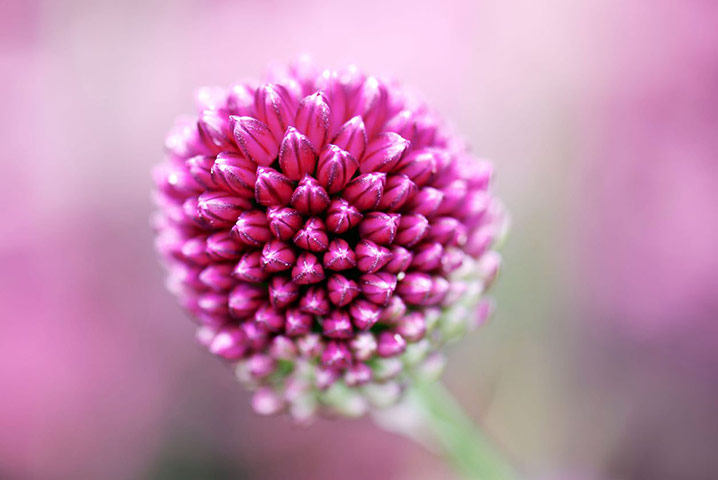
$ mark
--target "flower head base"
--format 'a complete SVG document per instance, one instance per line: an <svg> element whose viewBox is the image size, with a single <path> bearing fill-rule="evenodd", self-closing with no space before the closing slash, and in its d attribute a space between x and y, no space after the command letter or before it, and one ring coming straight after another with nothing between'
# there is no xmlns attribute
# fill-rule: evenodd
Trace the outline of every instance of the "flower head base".
<svg viewBox="0 0 718 480"><path fill-rule="evenodd" d="M168 285L199 325L197 339L212 353L236 365L237 377L256 393L252 403L258 414L286 412L303 422L322 412L352 415L396 401L413 375L427 375L441 365L441 345L483 322L491 309L482 295L496 276L500 256L491 248L504 231L506 215L489 190L490 164L472 157L429 108L395 84L364 75L354 69L318 72L305 65L272 74L273 82L258 87L242 84L226 89L201 90L198 99L200 110L196 121L182 120L167 138L167 160L156 170L157 246L169 270Z"/></svg>

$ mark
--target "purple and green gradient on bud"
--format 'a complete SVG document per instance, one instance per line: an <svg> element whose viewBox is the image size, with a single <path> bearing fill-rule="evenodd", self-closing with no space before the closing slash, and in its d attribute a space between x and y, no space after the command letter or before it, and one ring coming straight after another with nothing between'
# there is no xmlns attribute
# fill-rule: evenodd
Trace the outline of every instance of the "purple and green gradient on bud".
<svg viewBox="0 0 718 480"><path fill-rule="evenodd" d="M436 373L443 345L482 323L490 310L484 294L494 279L500 259L493 247L505 229L504 211L489 189L490 165L475 158L435 113L406 90L353 69L308 74L306 68L279 83L219 89L211 102L200 103L195 134L175 138L155 179L161 220L157 225L158 248L168 269L169 287L198 325L198 340L213 354L235 365L238 379L255 392L252 405L259 414L287 413L303 423L320 414L354 415L395 402L416 377Z"/></svg>

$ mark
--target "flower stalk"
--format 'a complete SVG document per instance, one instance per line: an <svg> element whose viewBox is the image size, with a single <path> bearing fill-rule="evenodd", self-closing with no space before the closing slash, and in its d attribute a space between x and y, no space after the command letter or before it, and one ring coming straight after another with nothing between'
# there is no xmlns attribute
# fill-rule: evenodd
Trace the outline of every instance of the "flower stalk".
<svg viewBox="0 0 718 480"><path fill-rule="evenodd" d="M492 480L511 480L517 478L514 468L501 452L482 431L477 428L472 419L439 381L430 382L416 381L411 388L409 395L414 398L422 412L427 425L440 445L443 453L455 469L469 479Z"/></svg>
<svg viewBox="0 0 718 480"><path fill-rule="evenodd" d="M420 444L432 452L439 455L462 478L473 480L514 480L518 478L515 468L502 452L481 429L477 427L472 419L440 381L421 378L414 378L403 402L393 409L373 412L374 419L379 426Z"/></svg>

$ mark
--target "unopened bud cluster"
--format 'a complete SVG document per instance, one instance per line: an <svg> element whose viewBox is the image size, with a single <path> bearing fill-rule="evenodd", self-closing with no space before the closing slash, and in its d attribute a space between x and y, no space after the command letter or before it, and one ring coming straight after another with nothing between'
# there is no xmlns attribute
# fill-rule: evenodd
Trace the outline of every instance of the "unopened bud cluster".
<svg viewBox="0 0 718 480"><path fill-rule="evenodd" d="M320 72L305 62L274 72L265 84L240 83L228 89L206 88L198 92L199 117L180 120L166 139L167 160L154 172L159 211L155 219L157 246L169 270L168 285L199 325L196 337L213 353L235 364L238 377L255 392L252 405L260 413L288 412L298 420L308 420L318 413L360 414L369 406L382 406L396 401L412 375L437 374L442 364L440 346L488 316L491 305L480 297L498 272L499 256L491 249L505 222L501 207L489 191L491 164L473 157L432 111L402 88L352 69Z"/></svg>

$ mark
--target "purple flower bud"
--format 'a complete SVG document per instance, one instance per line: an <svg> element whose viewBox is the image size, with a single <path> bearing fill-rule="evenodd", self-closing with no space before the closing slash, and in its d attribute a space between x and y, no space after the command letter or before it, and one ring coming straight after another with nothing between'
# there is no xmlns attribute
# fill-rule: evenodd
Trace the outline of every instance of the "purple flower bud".
<svg viewBox="0 0 718 480"><path fill-rule="evenodd" d="M445 250L444 254L441 259L441 272L445 274L449 274L454 271L458 269L462 265L465 258L465 253L458 248L450 247Z"/></svg>
<svg viewBox="0 0 718 480"><path fill-rule="evenodd" d="M433 178L437 172L439 162L437 158L440 154L437 150L431 149L423 149L414 151L402 158L393 169L391 173L399 174L403 174L409 177L417 186L421 187L428 183Z"/></svg>
<svg viewBox="0 0 718 480"><path fill-rule="evenodd" d="M446 187L442 188L443 196L442 202L436 212L439 215L447 215L460 214L467 206L465 201L468 190L468 186L466 181L461 179L456 179L449 183Z"/></svg>
<svg viewBox="0 0 718 480"><path fill-rule="evenodd" d="M299 180L306 174L312 174L315 168L317 159L317 154L310 140L294 128L289 126L281 142L279 153L279 164L282 171L290 180Z"/></svg>
<svg viewBox="0 0 718 480"><path fill-rule="evenodd" d="M293 183L286 176L271 168L267 167L258 167L255 187L255 200L261 205L271 207L280 207L285 206L289 203L294 187Z"/></svg>
<svg viewBox="0 0 718 480"><path fill-rule="evenodd" d="M304 250L315 252L319 252L327 250L329 241L324 222L318 218L314 217L307 220L302 229L298 231L294 238L295 245Z"/></svg>
<svg viewBox="0 0 718 480"><path fill-rule="evenodd" d="M235 260L241 256L246 247L239 243L235 237L230 232L218 232L207 237L206 246L207 253L212 259L221 261L230 260Z"/></svg>
<svg viewBox="0 0 718 480"><path fill-rule="evenodd" d="M215 161L214 156L201 155L197 155L186 160L185 163L187 170L194 180L206 190L215 190L219 189L219 186L212 177L211 169Z"/></svg>
<svg viewBox="0 0 718 480"><path fill-rule="evenodd" d="M167 280L169 284L172 284L172 290L181 289L188 287L193 291L199 291L204 290L204 285L200 280L199 276L203 268L196 268L184 263L175 263L170 269L169 275Z"/></svg>
<svg viewBox="0 0 718 480"><path fill-rule="evenodd" d="M386 87L374 77L368 77L363 83L357 91L355 95L355 101L351 110L356 114L361 115L365 122L368 136L373 137L384 123L388 116L388 93Z"/></svg>
<svg viewBox="0 0 718 480"><path fill-rule="evenodd" d="M317 215L327 209L330 203L330 199L324 188L311 176L305 175L299 183L291 197L291 205L300 212L306 215Z"/></svg>
<svg viewBox="0 0 718 480"><path fill-rule="evenodd" d="M299 212L290 208L269 208L266 215L269 223L269 228L276 238L286 241L291 240L297 232L302 227L304 220Z"/></svg>
<svg viewBox="0 0 718 480"><path fill-rule="evenodd" d="M307 290L300 300L299 305L299 310L306 313L322 316L328 314L330 308L326 291L323 286L311 286Z"/></svg>
<svg viewBox="0 0 718 480"><path fill-rule="evenodd" d="M446 143L444 139L439 138L438 126L435 117L427 114L416 119L416 126L415 133L412 138L404 137L412 141L415 148L423 148L435 145L441 145Z"/></svg>
<svg viewBox="0 0 718 480"><path fill-rule="evenodd" d="M255 391L252 397L251 404L254 412L260 415L273 415L281 412L284 407L283 401L277 393L269 387L262 387Z"/></svg>
<svg viewBox="0 0 718 480"><path fill-rule="evenodd" d="M340 238L331 241L329 245L328 250L324 255L323 260L323 264L326 269L337 271L346 270L356 266L356 260L354 252L346 241Z"/></svg>
<svg viewBox="0 0 718 480"><path fill-rule="evenodd" d="M274 139L280 141L288 126L293 122L296 114L296 103L286 88L280 85L272 84L265 84L258 88L255 93L255 109L257 118L266 124Z"/></svg>
<svg viewBox="0 0 718 480"><path fill-rule="evenodd" d="M199 276L199 280L204 284L210 288L217 291L229 290L234 285L235 280L232 276L233 265L229 264L213 264L215 265L210 265L203 269Z"/></svg>
<svg viewBox="0 0 718 480"><path fill-rule="evenodd" d="M321 356L321 363L326 367L336 369L346 369L351 363L352 358L349 349L344 342L329 341Z"/></svg>
<svg viewBox="0 0 718 480"><path fill-rule="evenodd" d="M265 288L256 285L245 283L240 283L230 292L228 305L230 315L235 318L239 319L243 319L252 317L256 311L261 305L266 298L267 293Z"/></svg>
<svg viewBox="0 0 718 480"><path fill-rule="evenodd" d="M182 256L193 263L199 265L206 265L209 261L209 257L206 252L206 239L201 236L186 240L182 246L181 251Z"/></svg>
<svg viewBox="0 0 718 480"><path fill-rule="evenodd" d="M282 312L265 303L256 312L254 316L254 322L268 332L278 332L284 327L285 317Z"/></svg>
<svg viewBox="0 0 718 480"><path fill-rule="evenodd" d="M290 279L285 277L275 276L270 280L269 291L270 302L274 307L279 309L284 308L294 303L299 298L299 286Z"/></svg>
<svg viewBox="0 0 718 480"><path fill-rule="evenodd" d="M419 272L412 272L406 274L397 287L397 292L407 305L422 305L429 295L433 284L432 279L428 274Z"/></svg>
<svg viewBox="0 0 718 480"><path fill-rule="evenodd" d="M485 324L493 315L495 308L494 302L490 299L484 299L477 304L476 314L470 326L473 328L477 328Z"/></svg>
<svg viewBox="0 0 718 480"><path fill-rule="evenodd" d="M388 302L397 286L397 277L391 274L382 272L371 274L365 274L360 277L360 286L363 296L370 301L381 306L385 306Z"/></svg>
<svg viewBox="0 0 718 480"><path fill-rule="evenodd" d="M297 348L294 342L289 338L283 335L277 335L272 340L269 348L269 352L272 357L283 360L290 360L297 356Z"/></svg>
<svg viewBox="0 0 718 480"><path fill-rule="evenodd" d="M330 120L331 110L327 102L325 95L320 91L306 97L301 101L296 115L295 122L296 128L306 136L317 151L320 150L327 140L330 127Z"/></svg>
<svg viewBox="0 0 718 480"><path fill-rule="evenodd" d="M324 318L322 322L323 333L326 337L340 339L345 339L352 338L353 334L352 326L349 315L342 310L335 310L330 313L328 317Z"/></svg>
<svg viewBox="0 0 718 480"><path fill-rule="evenodd" d="M247 351L247 338L245 334L240 328L234 327L224 327L218 331L209 344L209 351L214 354L222 357L228 360L237 360L242 358Z"/></svg>
<svg viewBox="0 0 718 480"><path fill-rule="evenodd" d="M214 328L219 328L225 326L227 323L227 314L214 314L205 312L197 307L191 307L182 304L188 301L190 297L185 296L181 302L182 307L193 314L196 320L199 325Z"/></svg>
<svg viewBox="0 0 718 480"><path fill-rule="evenodd" d="M344 151L348 152L354 159L362 158L366 150L367 144L367 137L364 122L360 116L355 116L342 125L333 140L332 143Z"/></svg>
<svg viewBox="0 0 718 480"><path fill-rule="evenodd" d="M330 132L329 137L333 136L334 132L339 126L346 116L347 99L345 91L339 80L339 76L338 72L329 70L324 70L315 82L315 89L322 92L331 106L330 115Z"/></svg>
<svg viewBox="0 0 718 480"><path fill-rule="evenodd" d="M229 311L228 306L228 295L224 293L208 292L199 296L197 300L197 307L203 312L212 315L216 315L220 316L227 315Z"/></svg>
<svg viewBox="0 0 718 480"><path fill-rule="evenodd" d="M397 164L406 153L410 147L410 142L393 132L385 132L377 135L368 145L365 153L360 162L360 170L363 173L376 172L390 172Z"/></svg>
<svg viewBox="0 0 718 480"><path fill-rule="evenodd" d="M314 320L312 316L297 309L288 309L285 314L285 331L287 335L294 337L308 334L311 330Z"/></svg>
<svg viewBox="0 0 718 480"><path fill-rule="evenodd" d="M334 274L329 279L327 283L328 296L331 302L335 305L341 307L348 305L359 295L360 290L357 284L352 280L348 279L342 275L338 274Z"/></svg>
<svg viewBox="0 0 718 480"><path fill-rule="evenodd" d="M272 164L277 156L279 145L278 140L273 137L267 125L259 120L251 117L241 116L243 117L229 116L233 126L233 131L236 143L244 156L253 162L258 165L267 166Z"/></svg>
<svg viewBox="0 0 718 480"><path fill-rule="evenodd" d="M456 216L462 219L464 224L470 228L477 226L485 217L487 212L492 204L492 197L488 192L480 190L477 190L468 192L460 210L456 212Z"/></svg>
<svg viewBox="0 0 718 480"><path fill-rule="evenodd" d="M182 166L172 165L174 166L163 166L153 169L153 177L160 191L170 197L179 199L183 199L202 190L202 186L192 177L187 169Z"/></svg>
<svg viewBox="0 0 718 480"><path fill-rule="evenodd" d="M206 192L199 195L197 206L200 217L210 226L214 228L228 227L234 223L241 214L252 207L250 202L244 198L239 197L223 192Z"/></svg>
<svg viewBox="0 0 718 480"><path fill-rule="evenodd" d="M432 187L423 187L408 203L406 207L414 213L423 215L428 218L432 217L437 211L443 201L444 193L441 191Z"/></svg>
<svg viewBox="0 0 718 480"><path fill-rule="evenodd" d="M291 245L280 240L273 240L265 244L262 251L261 262L261 267L265 272L274 273L291 269L296 260L296 255Z"/></svg>
<svg viewBox="0 0 718 480"><path fill-rule="evenodd" d="M399 245L406 247L412 247L421 241L427 234L429 230L429 222L422 214L412 214L410 215L404 215L401 217L394 242Z"/></svg>
<svg viewBox="0 0 718 480"><path fill-rule="evenodd" d="M185 240L180 233L168 227L167 229L159 233L158 234L155 240L155 247L162 257L168 262L172 262L175 260L183 260L181 250Z"/></svg>
<svg viewBox="0 0 718 480"><path fill-rule="evenodd" d="M449 290L444 298L443 303L450 305L455 303L463 297L469 290L469 285L465 282L459 280L455 280L449 284Z"/></svg>
<svg viewBox="0 0 718 480"><path fill-rule="evenodd" d="M469 186L473 189L485 190L487 189L494 172L494 167L490 162L482 159L477 160L470 157L459 157L458 170L463 177L467 179Z"/></svg>
<svg viewBox="0 0 718 480"><path fill-rule="evenodd" d="M336 369L321 366L316 369L315 377L315 381L316 387L320 390L325 390L335 383L339 376L339 375Z"/></svg>
<svg viewBox="0 0 718 480"><path fill-rule="evenodd" d="M199 154L210 153L202 141L195 123L182 117L173 127L165 139L165 148L170 155L181 158L187 158Z"/></svg>
<svg viewBox="0 0 718 480"><path fill-rule="evenodd" d="M450 283L448 292L444 298L442 303L446 303L448 305L453 304L462 298L467 293L469 289L469 285L465 282L461 281L454 281Z"/></svg>
<svg viewBox="0 0 718 480"><path fill-rule="evenodd" d="M442 304L450 290L451 285L446 279L440 276L436 276L432 278L432 286L429 294L423 304L427 306L438 305Z"/></svg>
<svg viewBox="0 0 718 480"><path fill-rule="evenodd" d="M349 306L349 313L352 318L354 326L359 330L364 331L370 328L379 321L381 315L382 309L375 304L362 299L358 299Z"/></svg>
<svg viewBox="0 0 718 480"><path fill-rule="evenodd" d="M320 184L324 186L330 194L339 193L347 184L360 166L354 157L344 150L337 146L332 144L326 144L320 152L317 168L317 178Z"/></svg>
<svg viewBox="0 0 718 480"><path fill-rule="evenodd" d="M357 363L348 367L344 375L344 381L348 386L353 387L363 385L372 380L372 371L365 363Z"/></svg>
<svg viewBox="0 0 718 480"><path fill-rule="evenodd" d="M376 352L377 348L377 342L375 336L370 332L360 332L348 343L355 359L359 361L366 361L372 358Z"/></svg>
<svg viewBox="0 0 718 480"><path fill-rule="evenodd" d="M426 332L426 324L424 316L421 312L415 311L407 314L400 319L396 328L396 332L400 334L403 338L409 342L416 342L422 339Z"/></svg>
<svg viewBox="0 0 718 480"><path fill-rule="evenodd" d="M261 266L261 252L257 250L254 250L243 255L235 267L233 273L236 277L247 282L258 283L264 281L268 275Z"/></svg>
<svg viewBox="0 0 718 480"><path fill-rule="evenodd" d="M394 212L399 210L410 200L411 200L418 190L415 184L406 176L401 175L393 175L388 177L383 194L378 206L378 210Z"/></svg>
<svg viewBox="0 0 718 480"><path fill-rule="evenodd" d="M495 229L490 226L482 226L471 231L467 236L467 242L463 247L468 254L476 258L479 257L485 253L495 240L496 233Z"/></svg>
<svg viewBox="0 0 718 480"><path fill-rule="evenodd" d="M232 85L227 95L226 105L228 110L234 115L243 116L250 116L254 115L254 97L255 89L244 83Z"/></svg>
<svg viewBox="0 0 718 480"><path fill-rule="evenodd" d="M417 118L416 113L410 110L402 110L392 117L387 123L384 128L387 131L395 132L408 140L413 142L417 135L417 126L416 122Z"/></svg>
<svg viewBox="0 0 718 480"><path fill-rule="evenodd" d="M386 180L386 174L382 173L367 173L357 177L348 184L343 191L342 196L346 200L360 211L365 211L373 209L377 206L383 193Z"/></svg>
<svg viewBox="0 0 718 480"><path fill-rule="evenodd" d="M195 332L195 338L198 343L203 346L209 348L212 341L216 335L219 331L219 327L217 327L206 325L202 325L197 328Z"/></svg>
<svg viewBox="0 0 718 480"><path fill-rule="evenodd" d="M234 193L241 197L249 199L253 198L256 179L256 164L244 157L235 153L229 152L223 152L218 154L211 168L211 174L213 182Z"/></svg>
<svg viewBox="0 0 718 480"><path fill-rule="evenodd" d="M325 278L323 267L315 255L307 252L302 252L297 259L296 263L291 272L294 283L301 285L305 285L317 283Z"/></svg>
<svg viewBox="0 0 718 480"><path fill-rule="evenodd" d="M436 173L431 182L432 186L443 190L453 181L460 177L457 172L458 166L455 156L447 150L442 149L437 151L435 155L436 165Z"/></svg>
<svg viewBox="0 0 718 480"><path fill-rule="evenodd" d="M206 221L199 215L199 202L198 198L190 197L183 202L181 206L182 214L178 217L178 224L202 228L207 225Z"/></svg>
<svg viewBox="0 0 718 480"><path fill-rule="evenodd" d="M265 214L261 211L257 210L244 211L241 215L240 215L232 229L233 234L241 241L247 245L259 247L271 239L272 237Z"/></svg>
<svg viewBox="0 0 718 480"><path fill-rule="evenodd" d="M407 308L401 297L394 295L390 300L387 306L382 310L379 321L384 324L390 325L394 324L405 315Z"/></svg>
<svg viewBox="0 0 718 480"><path fill-rule="evenodd" d="M387 331L379 333L377 352L380 357L387 358L396 356L403 352L406 347L406 342L402 336L398 333Z"/></svg>
<svg viewBox="0 0 718 480"><path fill-rule="evenodd" d="M393 213L375 212L371 212L366 214L359 226L359 234L362 239L369 240L382 245L389 245L393 242L396 235L401 215Z"/></svg>
<svg viewBox="0 0 718 480"><path fill-rule="evenodd" d="M308 333L308 334L298 337L296 341L297 345L302 356L311 358L319 356L325 348L320 335L315 333Z"/></svg>
<svg viewBox="0 0 718 480"><path fill-rule="evenodd" d="M311 385L307 378L302 378L298 375L289 375L286 379L283 397L289 402L293 402L305 396L306 394L311 392Z"/></svg>
<svg viewBox="0 0 718 480"><path fill-rule="evenodd" d="M432 224L427 239L440 243L443 245L456 246L462 246L466 243L467 237L466 227L455 218L451 217L439 217L432 221Z"/></svg>
<svg viewBox="0 0 718 480"><path fill-rule="evenodd" d="M412 269L425 272L430 272L439 268L441 265L444 253L444 249L440 243L436 242L428 242L420 245L416 248L411 265Z"/></svg>
<svg viewBox="0 0 718 480"><path fill-rule="evenodd" d="M488 251L479 260L477 266L480 277L484 283L484 287L487 288L493 283L498 273L501 262L501 255L494 251Z"/></svg>
<svg viewBox="0 0 718 480"><path fill-rule="evenodd" d="M407 271L413 259L413 255L410 251L403 247L396 245L391 248L391 259L384 268L385 271L396 274Z"/></svg>
<svg viewBox="0 0 718 480"><path fill-rule="evenodd" d="M332 200L326 218L327 226L332 233L341 234L355 227L361 220L363 216L355 207L349 204L346 200L340 198Z"/></svg>
<svg viewBox="0 0 718 480"><path fill-rule="evenodd" d="M247 367L251 376L256 379L260 379L268 376L276 369L276 360L268 354L260 353L256 353L247 358Z"/></svg>
<svg viewBox="0 0 718 480"><path fill-rule="evenodd" d="M200 113L197 125L200 137L206 145L216 150L225 150L233 147L232 136L227 116L216 110L208 109Z"/></svg>
<svg viewBox="0 0 718 480"><path fill-rule="evenodd" d="M243 331L251 348L258 351L264 348L268 344L269 339L267 331L254 322L247 322L241 323L239 328Z"/></svg>
<svg viewBox="0 0 718 480"><path fill-rule="evenodd" d="M355 249L357 260L357 267L359 271L367 273L373 273L378 271L388 263L392 259L392 255L389 249L378 245L372 241L367 239L359 241Z"/></svg>

